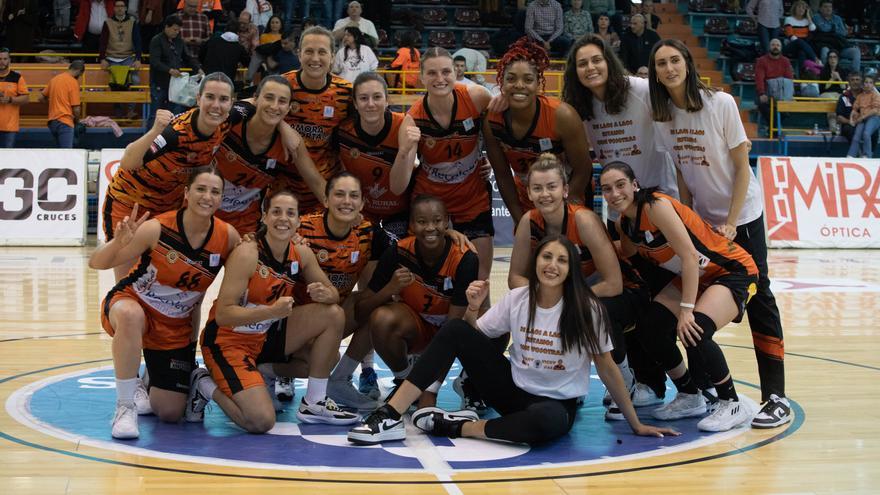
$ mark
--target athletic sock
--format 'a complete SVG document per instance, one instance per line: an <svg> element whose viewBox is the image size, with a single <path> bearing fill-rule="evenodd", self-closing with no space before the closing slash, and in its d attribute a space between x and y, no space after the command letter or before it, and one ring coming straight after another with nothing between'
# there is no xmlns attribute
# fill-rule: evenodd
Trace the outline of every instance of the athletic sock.
<svg viewBox="0 0 880 495"><path fill-rule="evenodd" d="M395 378L406 379L412 370L413 364L410 360L404 370L398 371L392 371Z"/></svg>
<svg viewBox="0 0 880 495"><path fill-rule="evenodd" d="M331 374L329 379L336 380L348 380L349 378L357 367L359 363L347 355L343 355L335 368Z"/></svg>
<svg viewBox="0 0 880 495"><path fill-rule="evenodd" d="M690 372L686 369L684 373L680 378L673 378L672 380L676 387L679 392L690 394L695 394L699 393L698 389L692 379Z"/></svg>
<svg viewBox="0 0 880 495"><path fill-rule="evenodd" d="M205 398L209 399L213 399L213 395L218 387L210 375L204 378L203 378L197 382L197 386L198 390Z"/></svg>
<svg viewBox="0 0 880 495"><path fill-rule="evenodd" d="M116 383L117 401L120 403L124 403L128 404L134 402L134 394L137 387L138 378L131 378L129 379L116 379Z"/></svg>
<svg viewBox="0 0 880 495"><path fill-rule="evenodd" d="M327 388L328 378L317 378L309 376L308 381L307 390L304 399L307 404L312 405L316 404L321 401L324 401L327 395L326 392Z"/></svg>
<svg viewBox="0 0 880 495"><path fill-rule="evenodd" d="M734 382L732 377L728 377L725 381L714 385L719 399L733 401L739 401L738 396L736 392Z"/></svg>

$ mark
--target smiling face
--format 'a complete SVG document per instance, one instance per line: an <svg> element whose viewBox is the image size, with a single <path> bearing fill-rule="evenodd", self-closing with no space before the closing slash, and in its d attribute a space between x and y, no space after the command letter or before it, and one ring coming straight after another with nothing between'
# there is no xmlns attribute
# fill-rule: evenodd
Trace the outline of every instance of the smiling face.
<svg viewBox="0 0 880 495"><path fill-rule="evenodd" d="M364 126L372 124L375 125L384 120L384 115L388 105L385 88L379 81L369 80L358 85L355 91L354 100L354 104L361 121L361 125Z"/></svg>
<svg viewBox="0 0 880 495"><path fill-rule="evenodd" d="M601 49L596 44L589 44L578 49L575 60L576 60L577 75L581 84L588 89L594 92L605 87L608 80L608 64Z"/></svg>
<svg viewBox="0 0 880 495"><path fill-rule="evenodd" d="M455 77L455 72L452 59L445 56L432 57L422 62L420 77L429 94L436 97L444 97L450 95L454 89Z"/></svg>
<svg viewBox="0 0 880 495"><path fill-rule="evenodd" d="M283 193L279 193L272 197L266 210L262 217L262 221L266 228L266 235L279 240L286 241L291 238L300 224L300 218L298 212L298 202L291 194Z"/></svg>
<svg viewBox="0 0 880 495"><path fill-rule="evenodd" d="M608 169L600 178L600 185L603 196L610 208L621 213L631 206L633 202L637 184L618 169Z"/></svg>
<svg viewBox="0 0 880 495"><path fill-rule="evenodd" d="M309 77L316 80L326 78L330 71L333 54L331 41L328 37L321 34L310 34L303 37L300 49L300 59L303 73Z"/></svg>
<svg viewBox="0 0 880 495"><path fill-rule="evenodd" d="M425 248L430 249L436 249L441 247L445 241L444 238L448 223L446 210L441 202L437 200L430 200L417 203L412 210L409 226L418 243Z"/></svg>
<svg viewBox="0 0 880 495"><path fill-rule="evenodd" d="M556 211L563 206L564 201L568 194L568 185L565 183L558 170L542 170L530 172L528 179L528 197L543 216L545 216Z"/></svg>
<svg viewBox="0 0 880 495"><path fill-rule="evenodd" d="M255 101L256 110L256 114L264 123L273 128L280 123L289 111L291 103L291 92L289 87L277 82L271 81L265 83Z"/></svg>
<svg viewBox="0 0 880 495"><path fill-rule="evenodd" d="M187 210L200 216L211 217L217 210L221 204L223 189L223 181L221 177L212 173L204 172L195 177L191 184L184 189L184 196L187 206Z"/></svg>
<svg viewBox="0 0 880 495"><path fill-rule="evenodd" d="M224 82L212 80L207 82L198 98L199 114L199 121L209 127L215 128L224 122L228 117L231 108L233 104L233 99L232 88Z"/></svg>
<svg viewBox="0 0 880 495"><path fill-rule="evenodd" d="M541 288L547 288L558 287L562 285L568 277L570 270L570 262L567 249L559 242L553 241L544 245L537 255L535 266L537 278Z"/></svg>
<svg viewBox="0 0 880 495"><path fill-rule="evenodd" d="M687 73L687 64L684 55L676 48L669 46L662 46L656 51L654 63L655 69L659 82L665 86L670 91L685 84Z"/></svg>
<svg viewBox="0 0 880 495"><path fill-rule="evenodd" d="M509 65L505 70L502 88L502 92L508 97L510 108L515 109L521 109L529 107L533 105L540 89L537 71L533 65L525 61L518 61Z"/></svg>
<svg viewBox="0 0 880 495"><path fill-rule="evenodd" d="M355 178L346 176L334 180L327 196L326 205L330 215L336 221L347 224L353 224L356 220L364 205L364 201L362 196L361 183Z"/></svg>

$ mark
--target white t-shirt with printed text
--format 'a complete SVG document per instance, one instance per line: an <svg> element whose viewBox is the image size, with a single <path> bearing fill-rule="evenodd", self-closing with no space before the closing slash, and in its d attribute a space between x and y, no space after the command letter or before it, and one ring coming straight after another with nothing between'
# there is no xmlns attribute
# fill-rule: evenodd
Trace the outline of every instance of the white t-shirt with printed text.
<svg viewBox="0 0 880 495"><path fill-rule="evenodd" d="M697 112L690 112L672 105L672 121L658 123L658 149L669 152L681 173L693 199L691 208L713 226L725 225L732 198L735 175L735 167L730 151L748 140L735 100L731 95L719 91L709 95L702 93L703 109ZM745 200L736 225L740 226L758 219L763 213L760 188L754 174L749 169L749 184Z"/></svg>
<svg viewBox="0 0 880 495"><path fill-rule="evenodd" d="M529 306L528 286L514 289L507 293L501 301L491 307L477 322L477 328L491 339L510 332L512 342L509 350L513 381L518 387L532 394L562 400L585 396L588 390L591 360L591 354L585 351L570 350L563 354L559 325L563 304L562 300L551 308L536 307L532 330L527 329ZM613 346L606 328L602 325L597 328L599 346L601 353L612 351ZM596 323L596 315L594 311L591 316Z"/></svg>

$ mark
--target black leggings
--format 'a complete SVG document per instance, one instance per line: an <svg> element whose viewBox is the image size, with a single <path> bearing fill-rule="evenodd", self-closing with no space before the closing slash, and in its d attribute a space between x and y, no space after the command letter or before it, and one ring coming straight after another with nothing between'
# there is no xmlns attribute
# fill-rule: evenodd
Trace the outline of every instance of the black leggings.
<svg viewBox="0 0 880 495"><path fill-rule="evenodd" d="M444 324L415 364L407 379L423 391L449 369L456 358L460 361L472 385L479 391L482 398L503 417L486 421L485 433L488 438L520 443L534 444L551 441L567 433L574 423L577 408L576 398L561 400L534 395L519 388L513 381L510 363L486 335L460 319L453 319Z"/></svg>

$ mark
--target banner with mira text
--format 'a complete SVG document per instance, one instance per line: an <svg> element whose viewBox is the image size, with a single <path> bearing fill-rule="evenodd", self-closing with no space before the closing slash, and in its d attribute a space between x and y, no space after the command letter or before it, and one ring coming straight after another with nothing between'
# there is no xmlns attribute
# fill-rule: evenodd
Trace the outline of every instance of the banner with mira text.
<svg viewBox="0 0 880 495"><path fill-rule="evenodd" d="M87 223L87 151L74 149L0 149L0 245L76 246L85 244Z"/></svg>
<svg viewBox="0 0 880 495"><path fill-rule="evenodd" d="M807 157L759 157L758 174L762 185L768 241L770 247L827 248L880 248L880 160L847 158Z"/></svg>

